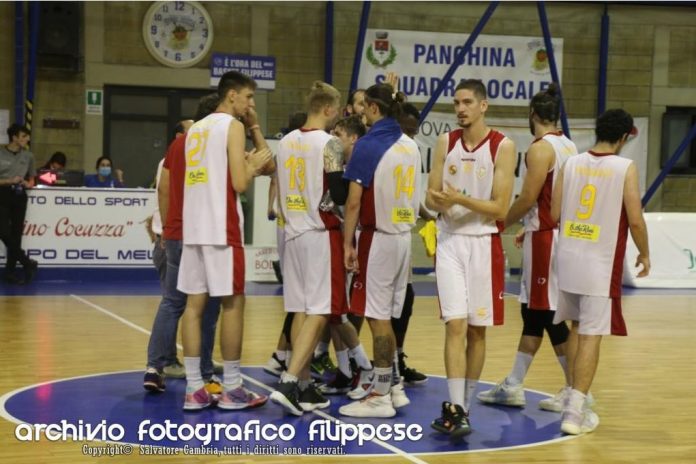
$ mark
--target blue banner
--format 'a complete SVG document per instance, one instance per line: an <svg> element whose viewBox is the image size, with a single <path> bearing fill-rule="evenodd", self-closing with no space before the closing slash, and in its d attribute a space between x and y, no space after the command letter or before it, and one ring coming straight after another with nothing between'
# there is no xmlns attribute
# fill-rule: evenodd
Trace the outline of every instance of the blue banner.
<svg viewBox="0 0 696 464"><path fill-rule="evenodd" d="M211 87L216 87L221 76L225 73L231 71L238 71L253 78L256 82L259 89L270 90L275 89L276 69L276 62L275 57L267 56L258 56L235 54L213 53L211 64L211 78L210 83Z"/></svg>

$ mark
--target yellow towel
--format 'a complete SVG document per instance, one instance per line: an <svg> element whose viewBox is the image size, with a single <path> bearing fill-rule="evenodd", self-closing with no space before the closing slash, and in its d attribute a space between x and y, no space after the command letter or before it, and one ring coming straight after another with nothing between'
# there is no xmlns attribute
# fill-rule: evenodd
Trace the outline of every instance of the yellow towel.
<svg viewBox="0 0 696 464"><path fill-rule="evenodd" d="M436 256L435 255L437 243L437 236L438 230L434 220L430 220L420 229L419 234L423 241L427 256L430 257Z"/></svg>

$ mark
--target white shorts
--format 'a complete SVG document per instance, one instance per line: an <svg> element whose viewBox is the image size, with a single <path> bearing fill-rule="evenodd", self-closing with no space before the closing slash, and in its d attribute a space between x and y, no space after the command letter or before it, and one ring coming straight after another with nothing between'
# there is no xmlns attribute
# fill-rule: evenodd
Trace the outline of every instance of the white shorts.
<svg viewBox="0 0 696 464"><path fill-rule="evenodd" d="M557 278L554 253L558 240L558 231L553 229L541 231L526 232L523 244L523 252L520 302L527 303L529 308L537 310L555 310L557 305L558 293Z"/></svg>
<svg viewBox="0 0 696 464"><path fill-rule="evenodd" d="M243 247L208 245L188 245L184 244L182 252L177 285L178 290L187 294L201 294L206 293L210 296L244 295L245 273L245 260Z"/></svg>
<svg viewBox="0 0 696 464"><path fill-rule="evenodd" d="M373 230L363 230L359 238L357 251L358 253L359 273L354 276L351 290L350 313L379 320L387 320L400 317L403 309L409 273L411 253L411 236L410 232L399 234L388 234Z"/></svg>
<svg viewBox="0 0 696 464"><path fill-rule="evenodd" d="M436 275L441 317L446 322L453 319L468 318L468 324L476 326L503 325L504 307L504 259L500 234L491 234L478 236L455 234L440 231L438 238L436 257Z"/></svg>
<svg viewBox="0 0 696 464"><path fill-rule="evenodd" d="M343 260L342 231L333 230L311 230L286 241L282 265L284 283L283 287L285 312L303 312L309 315L340 315L346 312L345 274Z"/></svg>
<svg viewBox="0 0 696 464"><path fill-rule="evenodd" d="M554 324L569 320L579 322L578 333L582 335L627 335L625 323L622 316L621 305L621 297L588 296L562 291L559 291L558 307L554 319Z"/></svg>

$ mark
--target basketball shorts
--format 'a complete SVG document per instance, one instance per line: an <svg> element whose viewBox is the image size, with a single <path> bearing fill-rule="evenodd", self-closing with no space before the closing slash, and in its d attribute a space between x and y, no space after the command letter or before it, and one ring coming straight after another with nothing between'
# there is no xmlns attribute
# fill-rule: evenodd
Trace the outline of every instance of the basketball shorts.
<svg viewBox="0 0 696 464"><path fill-rule="evenodd" d="M616 335L623 336L627 335L626 326L622 315L621 302L621 297L610 297L583 295L562 291L559 291L558 306L554 319L554 324L569 320L579 322L578 333L582 335Z"/></svg>
<svg viewBox="0 0 696 464"><path fill-rule="evenodd" d="M407 232L399 234L388 234L373 230L362 230L358 242L357 250L358 254L359 273L354 276L351 290L350 313L379 320L388 320L401 317L407 288L411 254L411 233Z"/></svg>
<svg viewBox="0 0 696 464"><path fill-rule="evenodd" d="M286 241L282 265L284 283L283 287L284 295L284 304L286 312L303 312L309 315L340 315L345 311L346 301L342 237L341 230L311 230Z"/></svg>
<svg viewBox="0 0 696 464"><path fill-rule="evenodd" d="M245 282L245 259L243 247L208 245L189 245L183 244L177 287L182 292L188 294L198 294L207 293L211 296L243 295Z"/></svg>
<svg viewBox="0 0 696 464"><path fill-rule="evenodd" d="M441 231L438 237L435 266L441 317L445 322L454 319L468 318L468 324L477 326L503 325L504 307L504 259L501 239L499 234L490 234L478 236L454 234Z"/></svg>
<svg viewBox="0 0 696 464"><path fill-rule="evenodd" d="M557 278L554 255L558 239L558 231L554 230L534 231L526 232L523 244L523 251L520 302L528 303L528 307L537 310L555 310L557 305L558 293Z"/></svg>

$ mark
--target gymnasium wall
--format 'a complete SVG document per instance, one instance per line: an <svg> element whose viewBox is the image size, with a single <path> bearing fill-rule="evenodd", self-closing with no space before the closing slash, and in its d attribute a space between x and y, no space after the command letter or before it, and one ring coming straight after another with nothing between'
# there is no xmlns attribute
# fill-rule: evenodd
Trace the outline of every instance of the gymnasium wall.
<svg viewBox="0 0 696 464"><path fill-rule="evenodd" d="M85 2L84 7L84 71L76 74L41 71L38 76L35 101L33 149L39 161L46 160L55 149L69 153L72 166L92 170L94 161L102 154L103 123L101 116L84 115L84 90L111 84L168 87L207 88L209 60L205 59L195 67L176 71L162 66L149 55L142 41L142 20L149 2ZM659 171L661 117L667 105L696 107L696 9L692 7L668 7L613 4L608 8L611 20L607 107L623 107L634 115L651 117L648 180L653 180ZM288 114L302 107L305 90L314 79L323 79L325 3L318 2L203 2L214 21L215 33L214 51L273 55L277 60L277 86L275 91L260 96L257 102L265 132L272 134L285 124ZM573 118L594 117L596 112L600 26L603 5L592 3L548 3L547 10L552 35L564 38L563 88L568 112ZM426 30L448 32L471 32L488 3L372 2L369 28ZM358 2L335 2L334 82L343 93L348 90L362 3ZM486 34L542 36L535 3L531 3L501 3L484 30ZM0 107L14 109L14 3L0 2L0 26L4 32L0 48ZM649 206L651 210L678 211L696 211L696 176L670 176ZM44 129L41 122L44 118L75 119L80 121L80 130ZM526 116L525 108L492 107L491 116ZM449 111L449 105L439 105L436 110Z"/></svg>

